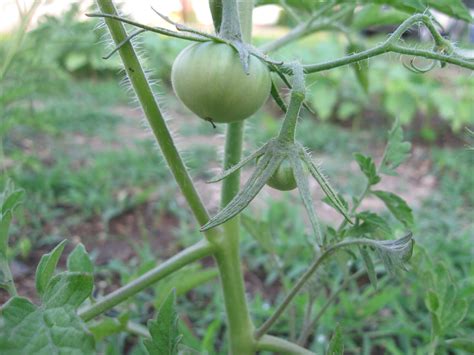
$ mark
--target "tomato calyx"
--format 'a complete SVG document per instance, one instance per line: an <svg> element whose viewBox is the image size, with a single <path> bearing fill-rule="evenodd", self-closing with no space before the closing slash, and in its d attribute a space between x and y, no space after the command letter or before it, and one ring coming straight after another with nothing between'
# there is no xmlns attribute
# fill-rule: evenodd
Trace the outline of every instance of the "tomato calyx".
<svg viewBox="0 0 474 355"><path fill-rule="evenodd" d="M295 131L300 109L305 97L304 79L301 66L295 65L293 87L289 105L282 127L278 136L271 139L261 147L237 164L211 180L210 182L217 182L226 178L249 163L256 160L256 166L251 176L240 191L228 205L201 227L201 231L205 231L224 223L235 216L248 206L265 184L268 184L290 190L297 186L304 206L308 214L318 245L322 247L323 239L318 220L313 204L308 181L309 175L315 179L336 210L343 215L346 220L352 224L352 222L344 204L331 186L319 167L312 161L311 157L304 147L295 140ZM282 164L286 164L286 173L282 181L278 181L278 169L282 168ZM275 182L282 182L281 185Z"/></svg>

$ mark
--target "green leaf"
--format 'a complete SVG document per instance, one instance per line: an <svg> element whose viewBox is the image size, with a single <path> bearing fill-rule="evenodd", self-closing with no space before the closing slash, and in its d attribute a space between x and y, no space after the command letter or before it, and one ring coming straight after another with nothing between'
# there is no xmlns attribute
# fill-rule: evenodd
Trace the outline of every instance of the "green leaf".
<svg viewBox="0 0 474 355"><path fill-rule="evenodd" d="M79 355L96 353L94 339L76 313L76 308L83 300L89 296L92 289L92 279L90 275L84 275L64 273L64 275L57 275L49 285L46 291L50 300L39 307L22 297L12 297L2 308L0 331L0 348L3 354L13 355L36 354L75 354ZM83 277L89 278L85 283ZM82 288L86 286L87 292Z"/></svg>
<svg viewBox="0 0 474 355"><path fill-rule="evenodd" d="M180 343L181 336L178 331L178 316L175 307L175 291L173 290L166 299L159 310L155 320L148 321L148 328L151 335L151 339L146 339L144 343L150 355L160 355L167 354L172 355L177 354L179 341Z"/></svg>
<svg viewBox="0 0 474 355"><path fill-rule="evenodd" d="M355 153L354 156L361 170L367 178L370 185L376 185L381 180L380 176L377 175L377 170L374 162L372 158L359 153Z"/></svg>
<svg viewBox="0 0 474 355"><path fill-rule="evenodd" d="M372 3L390 5L400 10L407 12L411 14L416 13L421 13L426 12L427 9L435 9L450 16L469 22L473 22L468 8L464 4L462 0L363 0L364 3Z"/></svg>
<svg viewBox="0 0 474 355"><path fill-rule="evenodd" d="M443 314L443 322L445 327L453 329L457 326L463 321L467 314L469 307L468 302L464 299L455 299L453 305L447 314Z"/></svg>
<svg viewBox="0 0 474 355"><path fill-rule="evenodd" d="M407 227L409 228L413 227L414 223L414 219L413 215L412 210L404 200L400 197L395 194L390 192L380 191L373 191L372 193L382 200L386 206L395 218L401 222Z"/></svg>
<svg viewBox="0 0 474 355"><path fill-rule="evenodd" d="M432 313L437 313L438 310L440 306L439 299L438 295L432 290L429 290L426 295L425 298L425 304L428 310Z"/></svg>
<svg viewBox="0 0 474 355"><path fill-rule="evenodd" d="M465 5L462 0L430 0L426 3L435 9L448 15L468 22L472 22L472 17L469 10Z"/></svg>
<svg viewBox="0 0 474 355"><path fill-rule="evenodd" d="M8 179L6 183L3 191L0 195L0 255L6 256L8 247L8 235L11 222L13 217L13 213L16 208L20 204L24 194L24 190L15 188L12 180Z"/></svg>
<svg viewBox="0 0 474 355"><path fill-rule="evenodd" d="M9 237L8 239L9 230L12 219L12 214L9 210L7 213L0 215L0 255L6 256L7 254L8 247L8 243Z"/></svg>
<svg viewBox="0 0 474 355"><path fill-rule="evenodd" d="M399 120L396 120L392 128L389 133L388 142L384 153L384 157L381 166L381 172L388 175L397 175L395 169L404 162L409 157L411 149L411 145L409 142L405 142L403 136L403 131L400 125Z"/></svg>
<svg viewBox="0 0 474 355"><path fill-rule="evenodd" d="M359 250L363 260L369 279L370 282L374 288L375 289L377 289L377 278L374 265L373 263L370 255L365 248L361 247L360 246Z"/></svg>
<svg viewBox="0 0 474 355"><path fill-rule="evenodd" d="M473 339L463 338L455 338L447 340L446 339L445 343L448 347L449 348L453 348L463 350L469 353L474 353L474 341Z"/></svg>
<svg viewBox="0 0 474 355"><path fill-rule="evenodd" d="M36 289L39 295L42 296L46 289L50 280L52 277L56 268L57 264L67 242L67 240L64 240L58 244L51 252L46 254L42 256L36 270L36 277L35 275L36 283Z"/></svg>
<svg viewBox="0 0 474 355"><path fill-rule="evenodd" d="M370 5L365 6L354 15L354 19L352 25L353 28L360 30L366 29L367 27L374 26L393 25L397 25L401 23L406 20L410 16L405 12L400 11L393 8L388 8L385 6L373 4L368 4Z"/></svg>
<svg viewBox="0 0 474 355"><path fill-rule="evenodd" d="M369 64L367 60L363 60L353 64L351 66L355 74L359 84L367 95L369 91ZM348 45L346 49L346 54L350 55L365 51L366 49L364 45L360 43L353 42Z"/></svg>
<svg viewBox="0 0 474 355"><path fill-rule="evenodd" d="M405 236L396 240L387 240L381 241L371 240L367 240L367 245L373 247L383 263L388 272L395 275L400 269L407 270L405 265L412 255L414 243L411 232Z"/></svg>
<svg viewBox="0 0 474 355"><path fill-rule="evenodd" d="M93 287L93 280L92 275L88 273L70 272L63 272L53 277L48 283L47 289L45 291L42 298L44 305L49 308L69 306L76 308L80 305L91 295Z"/></svg>
<svg viewBox="0 0 474 355"><path fill-rule="evenodd" d="M343 355L344 351L344 343L342 331L341 326L338 324L335 329L328 348L327 355Z"/></svg>
<svg viewBox="0 0 474 355"><path fill-rule="evenodd" d="M204 335L202 342L201 350L201 354L212 354L214 351L215 344L218 342L218 338L216 338L220 335L218 333L222 325L222 319L218 318L216 318L208 327Z"/></svg>
<svg viewBox="0 0 474 355"><path fill-rule="evenodd" d="M3 201L1 210L2 214L3 214L9 211L13 211L21 202L22 199L24 195L24 190L18 189L17 190L11 191L6 197Z"/></svg>
<svg viewBox="0 0 474 355"><path fill-rule="evenodd" d="M92 262L83 244L79 243L69 255L67 261L67 267L69 271L74 272L80 272L93 273L94 267Z"/></svg>
<svg viewBox="0 0 474 355"><path fill-rule="evenodd" d="M105 317L98 321L91 324L88 324L88 328L94 337L96 341L100 341L105 338L111 335L119 333L126 330L126 326L127 322L124 322L117 318Z"/></svg>
<svg viewBox="0 0 474 355"><path fill-rule="evenodd" d="M356 217L359 220L364 222L352 228L351 235L358 236L365 234L380 238L380 236L387 238L392 238L393 232L390 226L385 219L374 213L368 211L364 211L357 214Z"/></svg>

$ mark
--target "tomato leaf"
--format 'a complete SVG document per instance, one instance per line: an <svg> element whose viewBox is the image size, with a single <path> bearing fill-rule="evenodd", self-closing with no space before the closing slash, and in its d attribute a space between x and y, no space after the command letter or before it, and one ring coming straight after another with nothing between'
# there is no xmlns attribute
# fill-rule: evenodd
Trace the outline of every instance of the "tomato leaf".
<svg viewBox="0 0 474 355"><path fill-rule="evenodd" d="M381 237L389 239L393 236L393 232L390 226L385 219L374 213L368 211L364 211L357 214L356 219L358 220L358 224L349 229L347 233L347 236L359 237L363 235L369 235L377 238L378 240Z"/></svg>
<svg viewBox="0 0 474 355"><path fill-rule="evenodd" d="M355 153L354 156L361 170L367 178L370 185L375 185L380 182L381 178L378 176L376 167L374 162L372 158L367 156L365 156L359 153Z"/></svg>
<svg viewBox="0 0 474 355"><path fill-rule="evenodd" d="M328 347L327 355L343 355L344 351L344 343L342 331L340 324L337 324Z"/></svg>
<svg viewBox="0 0 474 355"><path fill-rule="evenodd" d="M87 330L83 322L76 313L77 308L90 294L92 290L92 276L88 274L66 272L57 275L49 282L43 298L45 301L42 306L38 307L25 298L14 296L2 308L2 315L0 324L0 347L6 353L14 355L31 354L57 354L61 353L74 354L95 354L95 345L94 338Z"/></svg>
<svg viewBox="0 0 474 355"><path fill-rule="evenodd" d="M402 198L395 194L390 192L380 191L373 191L372 193L382 200L393 216L407 227L409 228L413 227L414 223L414 219L413 215L412 210L408 205Z"/></svg>
<svg viewBox="0 0 474 355"><path fill-rule="evenodd" d="M6 256L8 247L8 234L11 222L13 217L13 213L20 203L24 195L24 190L15 188L15 187L12 181L8 179L6 183L3 191L0 195L0 255Z"/></svg>
<svg viewBox="0 0 474 355"><path fill-rule="evenodd" d="M377 278L374 265L371 257L367 250L365 248L361 247L359 250L363 260L369 279L370 282L374 289L377 289Z"/></svg>
<svg viewBox="0 0 474 355"><path fill-rule="evenodd" d="M384 153L384 157L381 164L381 172L387 175L397 175L395 169L403 163L409 157L411 149L411 143L404 141L402 128L401 128L399 120L396 120L389 133L388 142Z"/></svg>
<svg viewBox="0 0 474 355"><path fill-rule="evenodd" d="M94 267L92 262L83 244L79 243L69 255L67 261L67 267L69 271L74 272L80 272L93 273Z"/></svg>
<svg viewBox="0 0 474 355"><path fill-rule="evenodd" d="M144 340L144 344L150 355L155 355L168 354L173 355L178 353L178 345L182 337L179 333L178 328L178 315L175 309L175 299L176 297L174 289L168 296L161 306L155 320L150 320L147 325L151 335L151 339Z"/></svg>
<svg viewBox="0 0 474 355"><path fill-rule="evenodd" d="M42 256L36 270L36 274L35 278L36 282L36 290L41 297L44 293L53 275L60 257L68 240L64 240L56 246L51 252L46 254Z"/></svg>

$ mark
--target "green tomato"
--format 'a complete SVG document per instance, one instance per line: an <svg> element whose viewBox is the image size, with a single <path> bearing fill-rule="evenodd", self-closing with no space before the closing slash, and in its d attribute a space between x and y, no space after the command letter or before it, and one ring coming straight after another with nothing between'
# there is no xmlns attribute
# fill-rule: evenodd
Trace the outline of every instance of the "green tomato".
<svg viewBox="0 0 474 355"><path fill-rule="evenodd" d="M203 119L217 123L229 123L244 120L257 111L269 97L271 86L271 79L269 70L266 65L254 56L250 56L249 67L249 76L245 73L237 52L228 45L222 43L207 42L192 44L183 50L178 56L173 64L171 77L174 90L176 94L186 107Z"/></svg>
<svg viewBox="0 0 474 355"><path fill-rule="evenodd" d="M284 159L279 166L275 172L267 182L267 185L278 190L283 191L289 191L295 189L297 186L297 184L294 176L293 169L289 160L288 159Z"/></svg>

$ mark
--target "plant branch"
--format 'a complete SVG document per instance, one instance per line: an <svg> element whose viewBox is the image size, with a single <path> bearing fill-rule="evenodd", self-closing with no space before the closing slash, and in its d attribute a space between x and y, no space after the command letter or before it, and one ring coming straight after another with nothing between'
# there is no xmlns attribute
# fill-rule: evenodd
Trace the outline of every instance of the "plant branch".
<svg viewBox="0 0 474 355"><path fill-rule="evenodd" d="M372 242L371 240L363 239L357 239L353 240L348 240L340 242L328 248L311 264L307 271L303 274L290 291L282 302L273 313L255 333L257 339L263 336L273 325L279 318L289 305L293 299L298 293L309 279L327 258L339 250L339 249L357 245L364 245L368 242Z"/></svg>
<svg viewBox="0 0 474 355"><path fill-rule="evenodd" d="M348 285L352 281L357 279L361 276L366 273L366 270L360 270L346 278L336 291L333 292L329 297L326 302L321 308L314 319L301 331L301 334L297 342L299 345L303 346L309 336L315 330L318 323L321 318L332 303L336 300L338 296Z"/></svg>
<svg viewBox="0 0 474 355"><path fill-rule="evenodd" d="M177 149L174 142L146 76L131 43L128 41L119 49L119 53L124 65L125 70L142 108L161 149L163 155L176 181L188 203L195 217L200 225L204 224L209 220L209 216L192 181ZM111 18L105 18L105 22L116 45L118 45L128 37L125 29L122 23ZM117 11L112 0L97 0L101 12L108 15L117 16ZM214 237L218 234L216 230L205 233L207 237Z"/></svg>
<svg viewBox="0 0 474 355"><path fill-rule="evenodd" d="M204 42L210 40L203 36L202 37L198 36L185 34L160 27L148 26L126 18L120 16L116 14L104 13L89 13L85 16L95 18L102 18L109 19L129 24L142 29L146 31L154 32L163 35L191 41Z"/></svg>
<svg viewBox="0 0 474 355"><path fill-rule="evenodd" d="M374 57L383 54L391 52L407 55L422 57L439 61L443 63L448 63L469 69L474 70L474 62L460 56L452 54L453 48L450 42L444 39L436 29L430 17L426 15L416 14L411 17L401 24L395 32L383 43L371 49L335 60L317 64L304 65L305 73L315 73L354 63ZM412 27L415 23L423 23L431 33L436 45L435 49L441 50L438 52L422 49L411 48L397 44L403 34Z"/></svg>
<svg viewBox="0 0 474 355"><path fill-rule="evenodd" d="M263 335L257 343L257 350L268 351L279 353L299 355L314 355L314 353L308 350L303 348L298 345L283 339L273 336L267 335Z"/></svg>
<svg viewBox="0 0 474 355"><path fill-rule="evenodd" d="M77 313L85 322L109 310L115 306L147 288L172 273L191 263L209 255L213 254L215 250L215 246L206 240L202 240L192 246L185 249L161 264L157 266L128 284L99 299L96 303L86 306Z"/></svg>

